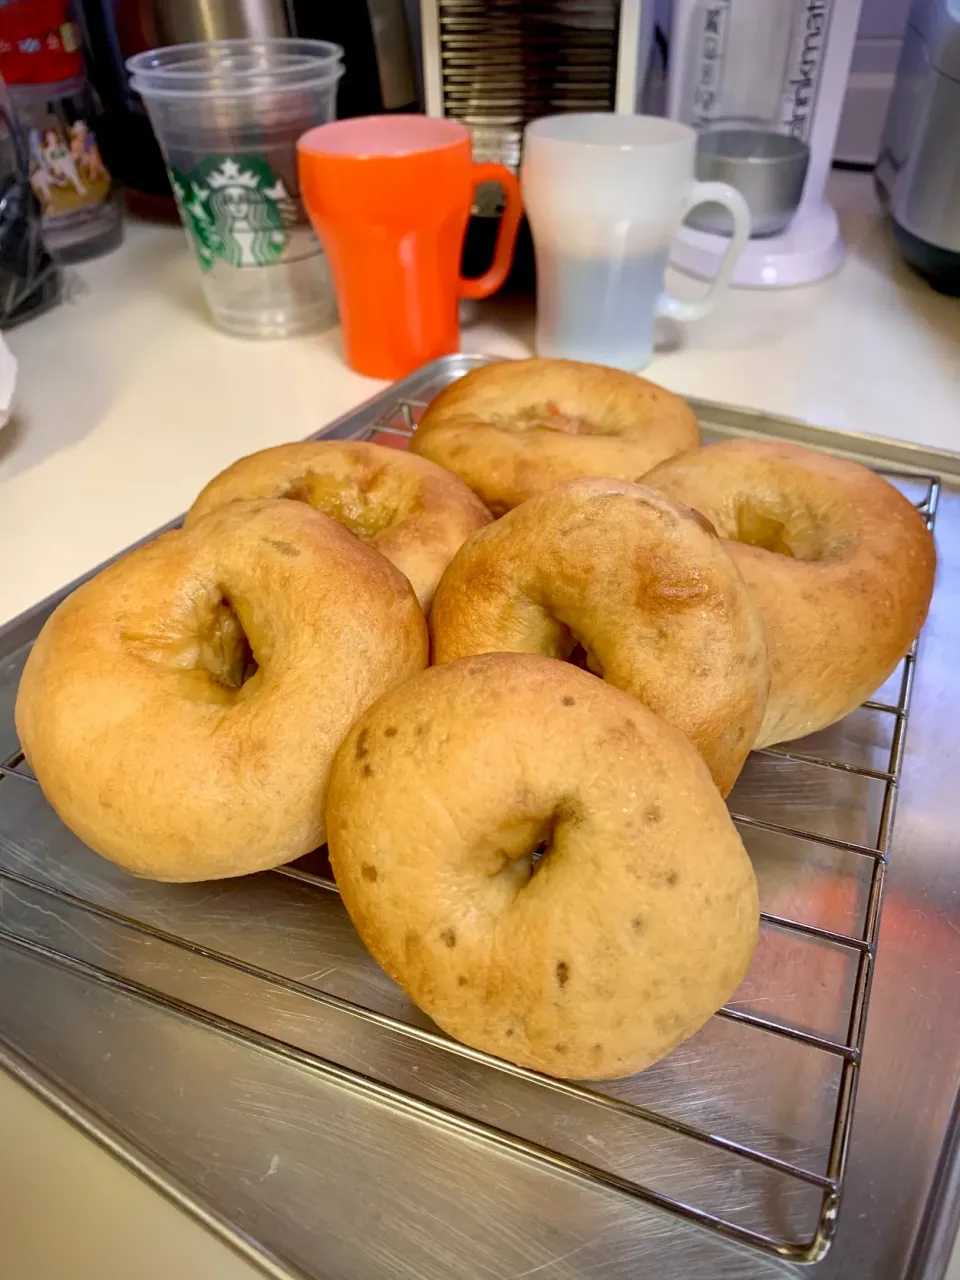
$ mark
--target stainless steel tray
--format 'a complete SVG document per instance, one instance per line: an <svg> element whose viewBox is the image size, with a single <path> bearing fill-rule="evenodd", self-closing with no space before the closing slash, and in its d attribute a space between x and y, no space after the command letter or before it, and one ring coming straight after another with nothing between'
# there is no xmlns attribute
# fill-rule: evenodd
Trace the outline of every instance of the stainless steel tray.
<svg viewBox="0 0 960 1280"><path fill-rule="evenodd" d="M956 1099L960 1067L960 852L957 848L959 703L952 693L960 596L960 457L699 403L706 435L747 434L795 439L859 458L886 471L935 524L940 560L934 606L918 648L877 695L841 724L789 747L755 753L729 801L758 872L765 923L752 970L731 1004L663 1062L629 1081L592 1086L548 1080L453 1043L437 1031L371 961L351 928L320 852L293 866L242 880L182 887L136 881L85 849L54 817L19 755L11 716L18 675L32 639L63 592L0 631L0 1041L0 1062L276 1277L683 1277L770 1277L809 1261L817 1277L933 1277L941 1274L957 1220ZM323 434L401 441L430 395L481 359L457 355L434 363L337 422Z"/></svg>

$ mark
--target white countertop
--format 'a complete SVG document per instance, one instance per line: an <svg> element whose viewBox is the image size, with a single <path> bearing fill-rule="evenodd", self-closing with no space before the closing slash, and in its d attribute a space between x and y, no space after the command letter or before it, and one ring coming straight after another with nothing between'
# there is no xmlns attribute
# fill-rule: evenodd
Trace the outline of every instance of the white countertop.
<svg viewBox="0 0 960 1280"><path fill-rule="evenodd" d="M14 418L0 433L0 545L8 549L0 582L0 623L183 510L208 478L236 457L266 445L304 437L374 393L381 385L353 374L341 363L337 330L269 344L234 339L213 330L203 311L194 264L180 229L131 224L121 250L78 271L72 301L6 336L20 364ZM708 320L689 326L646 372L680 392L821 423L960 451L960 301L938 297L895 258L887 229L876 214L868 178L837 173L831 185L850 251L841 273L820 285L783 293L734 292ZM171 1209L7 1080L0 1078L0 1131L16 1137L0 1149L0 1228L18 1280L49 1280L54 1274L127 1278L131 1250L178 1262L155 1274L249 1277L250 1267ZM508 300L477 305L463 335L464 350L516 355L530 353L532 304ZM71 1200L76 1233L64 1233L57 1255L42 1206ZM115 1225L102 1216L105 1196L119 1216L135 1215L136 1228L118 1251ZM692 297L700 286L673 279L675 291ZM954 1257L949 1280L960 1280L960 1259ZM171 1254L171 1232L184 1232Z"/></svg>

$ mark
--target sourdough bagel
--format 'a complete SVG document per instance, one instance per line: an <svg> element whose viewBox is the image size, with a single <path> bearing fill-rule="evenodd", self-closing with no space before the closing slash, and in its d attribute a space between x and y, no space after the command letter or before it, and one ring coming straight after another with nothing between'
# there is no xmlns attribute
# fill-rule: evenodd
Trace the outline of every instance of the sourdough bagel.
<svg viewBox="0 0 960 1280"><path fill-rule="evenodd" d="M501 650L532 652L558 658L569 657L579 644L589 669L633 696L688 735L701 753L723 794L733 785L762 722L769 680L762 623L742 578L709 525L700 516L644 487L620 481L589 478L567 482L531 499L470 538L455 556L438 587L431 618L434 660L439 663L477 653Z"/></svg>
<svg viewBox="0 0 960 1280"><path fill-rule="evenodd" d="M324 840L322 807L333 755L354 719L390 685L424 667L428 651L424 618L407 580L384 559L319 512L289 501L234 504L123 556L69 596L47 620L25 665L15 708L21 744L47 798L64 822L93 849L139 875L181 881L233 876L281 864L307 852Z"/></svg>
<svg viewBox="0 0 960 1280"><path fill-rule="evenodd" d="M458 474L496 515L561 482L588 475L636 480L659 461L699 445L696 415L680 397L636 375L598 365L559 359L529 359L498 362L473 370L440 392L428 407L411 442L411 450Z"/></svg>
<svg viewBox="0 0 960 1280"><path fill-rule="evenodd" d="M198 496L185 520L188 525L216 508L237 500L282 497L301 501L329 515L388 558L409 579L423 608L428 609L438 580L450 558L470 533L490 522L491 515L479 500L459 478L426 459L367 442L312 441L276 446L240 459L211 480Z"/></svg>
<svg viewBox="0 0 960 1280"><path fill-rule="evenodd" d="M890 675L911 644L926 616L934 582L935 554L932 537L912 504L882 477L862 466L792 444L737 439L711 445L657 467L643 481L704 514L718 530L749 587L765 624L771 671L771 690L757 746L793 739L829 725L852 710Z"/></svg>
<svg viewBox="0 0 960 1280"><path fill-rule="evenodd" d="M374 958L445 1031L469 1045L556 1076L606 1078L628 1075L653 1063L694 1032L730 997L748 969L758 932L757 891L751 864L709 774L687 739L626 695L568 664L522 654L488 654L430 669L387 693L355 724L336 758L326 805L330 860L348 912Z"/></svg>

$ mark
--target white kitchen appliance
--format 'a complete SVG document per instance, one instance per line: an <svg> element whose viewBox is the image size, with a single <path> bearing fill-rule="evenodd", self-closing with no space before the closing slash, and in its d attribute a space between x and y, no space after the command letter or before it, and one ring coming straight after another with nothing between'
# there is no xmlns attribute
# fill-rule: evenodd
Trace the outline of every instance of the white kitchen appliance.
<svg viewBox="0 0 960 1280"><path fill-rule="evenodd" d="M733 283L748 287L777 288L809 283L833 273L843 262L844 248L836 214L825 195L861 8L861 0L674 0L668 83L668 114L703 131L752 129L764 134L785 133L806 143L811 152L798 209L787 227L776 235L753 236L735 268ZM726 237L683 225L674 242L670 262L679 269L706 279L714 276L728 243Z"/></svg>

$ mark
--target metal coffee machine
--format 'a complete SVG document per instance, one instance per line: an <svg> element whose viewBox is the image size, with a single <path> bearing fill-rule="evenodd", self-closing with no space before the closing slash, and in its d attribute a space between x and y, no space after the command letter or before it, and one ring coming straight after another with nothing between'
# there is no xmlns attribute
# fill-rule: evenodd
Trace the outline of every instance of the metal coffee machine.
<svg viewBox="0 0 960 1280"><path fill-rule="evenodd" d="M906 261L938 291L960 297L960 0L915 0L911 11L875 175L878 194L890 213L894 237Z"/></svg>

